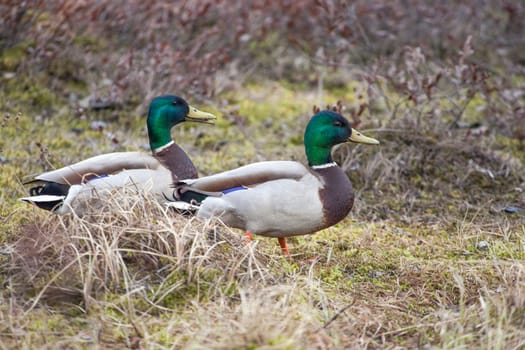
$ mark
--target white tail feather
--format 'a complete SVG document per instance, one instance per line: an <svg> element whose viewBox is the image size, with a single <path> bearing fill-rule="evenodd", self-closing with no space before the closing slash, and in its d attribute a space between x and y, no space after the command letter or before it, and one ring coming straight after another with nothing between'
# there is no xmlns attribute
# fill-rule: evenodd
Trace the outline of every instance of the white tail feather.
<svg viewBox="0 0 525 350"><path fill-rule="evenodd" d="M19 198L20 201L22 201L30 203L47 202L51 202L63 200L67 197L63 195L37 195L39 196L35 196L25 197Z"/></svg>
<svg viewBox="0 0 525 350"><path fill-rule="evenodd" d="M180 201L176 201L174 202L170 202L166 203L166 205L167 207L181 210L196 210L200 207L186 202Z"/></svg>

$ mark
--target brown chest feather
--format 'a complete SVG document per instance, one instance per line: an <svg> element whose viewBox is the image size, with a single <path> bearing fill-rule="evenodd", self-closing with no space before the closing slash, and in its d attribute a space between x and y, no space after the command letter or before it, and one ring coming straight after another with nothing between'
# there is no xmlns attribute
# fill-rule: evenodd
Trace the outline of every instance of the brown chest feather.
<svg viewBox="0 0 525 350"><path fill-rule="evenodd" d="M171 171L174 182L185 179L190 179L197 178L198 174L197 170L192 162L184 151L175 143L156 153L155 156L167 169Z"/></svg>
<svg viewBox="0 0 525 350"><path fill-rule="evenodd" d="M354 195L351 183L345 173L337 166L327 168L314 170L324 179L325 187L319 190L319 195L323 205L323 212L325 224L325 228L333 225L344 219L348 214L353 206L354 200Z"/></svg>

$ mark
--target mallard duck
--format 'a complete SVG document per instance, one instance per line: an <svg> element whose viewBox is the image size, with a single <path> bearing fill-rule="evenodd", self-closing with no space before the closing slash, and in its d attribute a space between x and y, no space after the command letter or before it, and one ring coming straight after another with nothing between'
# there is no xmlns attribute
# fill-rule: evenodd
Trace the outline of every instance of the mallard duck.
<svg viewBox="0 0 525 350"><path fill-rule="evenodd" d="M335 145L351 141L366 144L380 144L377 140L363 135L352 128L344 117L334 111L326 110L318 113L311 118L304 133L304 145L309 166L293 161L269 161L250 164L236 169L197 179L184 180L175 185L173 196L175 203L169 204L177 207L197 209L197 217L204 218L219 217L226 225L245 230L248 237L252 234L278 238L284 254L289 255L285 237L310 234L338 223L346 217L353 205L354 195L351 183L345 172L332 160L331 151Z"/></svg>
<svg viewBox="0 0 525 350"><path fill-rule="evenodd" d="M174 141L171 136L171 128L180 123L187 121L206 123L211 123L216 117L209 113L203 112L191 106L182 98L172 95L163 95L153 99L150 105L147 120L147 126L150 146L153 154L151 155L140 152L117 152L95 156L71 165L55 170L39 174L26 184L38 184L29 190L31 197L20 198L23 201L32 203L43 209L54 211L59 214L67 213L73 210L79 215L82 207L79 203L86 199L97 197L114 189L131 185L138 189L148 190L155 194L159 199L164 200L165 196L172 193L172 184L180 179L197 177L197 170L188 156Z"/></svg>

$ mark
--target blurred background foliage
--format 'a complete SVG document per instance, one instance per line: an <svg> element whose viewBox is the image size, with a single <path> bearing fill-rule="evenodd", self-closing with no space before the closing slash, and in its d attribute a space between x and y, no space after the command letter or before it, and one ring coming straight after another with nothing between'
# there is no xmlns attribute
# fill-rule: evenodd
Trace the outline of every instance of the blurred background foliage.
<svg viewBox="0 0 525 350"><path fill-rule="evenodd" d="M372 83L379 76L386 77L400 93L414 93L413 78L425 67L440 71L455 67L461 72L450 72L463 83L475 84L486 79L486 74L491 74L501 84L522 76L525 61L523 17L525 6L522 2L491 0L486 1L470 0L441 2L406 0L384 1L273 1L263 0L241 1L69 1L35 1L7 1L0 5L0 13L3 19L0 37L1 69L7 72L49 72L53 86L65 82L82 86L93 92L108 78L111 82L111 97L121 102L142 101L163 91L184 90L196 95L212 96L230 87L224 82L217 83L218 74L227 75L233 80L263 77L317 85L320 70L357 70ZM487 87L486 94L502 87L495 82ZM403 77L398 77L400 67L405 66L407 71ZM470 36L467 47L463 47Z"/></svg>

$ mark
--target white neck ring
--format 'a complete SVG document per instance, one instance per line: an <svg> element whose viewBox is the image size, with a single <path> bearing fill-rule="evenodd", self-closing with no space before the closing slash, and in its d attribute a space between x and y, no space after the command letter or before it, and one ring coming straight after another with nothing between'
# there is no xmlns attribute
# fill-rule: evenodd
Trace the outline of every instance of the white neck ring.
<svg viewBox="0 0 525 350"><path fill-rule="evenodd" d="M310 167L315 170L328 168L336 166L338 166L337 163L333 162L324 164L320 165L316 165Z"/></svg>
<svg viewBox="0 0 525 350"><path fill-rule="evenodd" d="M173 144L174 144L174 141L173 140L171 141L165 145L164 145L153 150L153 151L155 154L160 152L167 148Z"/></svg>

